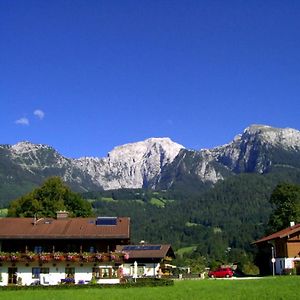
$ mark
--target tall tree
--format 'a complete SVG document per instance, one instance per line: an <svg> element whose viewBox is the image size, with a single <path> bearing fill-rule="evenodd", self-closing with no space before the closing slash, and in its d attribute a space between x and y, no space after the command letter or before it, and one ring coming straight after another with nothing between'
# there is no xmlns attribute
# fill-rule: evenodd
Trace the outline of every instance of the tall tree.
<svg viewBox="0 0 300 300"><path fill-rule="evenodd" d="M60 177L51 177L44 182L41 187L35 189L31 192L12 202L9 208L8 216L31 217L36 215L39 217L55 217L57 211L62 210L67 210L70 214L70 215L75 217L82 216L86 217L92 214L91 205L78 194L71 191L69 187L64 184Z"/></svg>
<svg viewBox="0 0 300 300"><path fill-rule="evenodd" d="M300 222L300 185L290 184L286 183L278 184L272 193L270 198L270 202L275 208L271 214L269 220L269 226L272 231L276 231L280 230L289 226L291 221L294 221L295 223Z"/></svg>

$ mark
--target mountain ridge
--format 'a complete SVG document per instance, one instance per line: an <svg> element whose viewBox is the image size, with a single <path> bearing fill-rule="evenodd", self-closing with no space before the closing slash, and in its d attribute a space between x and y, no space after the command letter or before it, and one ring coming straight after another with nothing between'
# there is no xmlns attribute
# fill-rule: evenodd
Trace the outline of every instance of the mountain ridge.
<svg viewBox="0 0 300 300"><path fill-rule="evenodd" d="M253 124L248 127L240 134L236 135L231 142L211 149L190 150L168 138L150 138L143 141L117 146L110 151L106 157L83 157L75 159L63 157L51 146L40 144L34 144L27 141L21 142L14 145L0 145L0 199L6 197L10 199L19 195L21 191L28 190L28 186L36 186L49 176L59 176L76 191L105 190L125 188L136 188L169 189L176 186L181 186L184 181L193 181L195 185L207 184L212 185L219 181L240 173L253 173L263 174L270 171L278 166L300 168L300 131L290 128L275 128L270 126ZM20 192L14 193L12 188L17 185ZM11 190L10 196L5 196L7 190Z"/></svg>

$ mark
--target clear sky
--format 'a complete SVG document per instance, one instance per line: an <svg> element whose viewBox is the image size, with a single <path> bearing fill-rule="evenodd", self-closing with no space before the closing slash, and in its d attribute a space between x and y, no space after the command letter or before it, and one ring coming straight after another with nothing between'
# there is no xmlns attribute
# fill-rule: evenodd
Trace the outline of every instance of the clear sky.
<svg viewBox="0 0 300 300"><path fill-rule="evenodd" d="M300 129L300 1L296 0L243 0L208 0L148 0L47 0L0 0L0 144L13 144L23 140L50 145L67 157L104 156L115 146L152 137L168 137L188 148L196 149L213 147L229 142L246 127L254 123Z"/></svg>

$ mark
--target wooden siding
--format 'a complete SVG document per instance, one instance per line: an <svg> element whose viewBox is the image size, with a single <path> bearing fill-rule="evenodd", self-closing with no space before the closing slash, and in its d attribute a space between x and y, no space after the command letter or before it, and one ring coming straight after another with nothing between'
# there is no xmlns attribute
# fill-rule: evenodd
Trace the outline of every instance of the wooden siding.
<svg viewBox="0 0 300 300"><path fill-rule="evenodd" d="M296 240L291 241L289 240L287 244L287 257L295 257L300 255L300 240L296 241Z"/></svg>
<svg viewBox="0 0 300 300"><path fill-rule="evenodd" d="M275 243L275 256L278 257L287 257L287 253L286 240L276 240Z"/></svg>

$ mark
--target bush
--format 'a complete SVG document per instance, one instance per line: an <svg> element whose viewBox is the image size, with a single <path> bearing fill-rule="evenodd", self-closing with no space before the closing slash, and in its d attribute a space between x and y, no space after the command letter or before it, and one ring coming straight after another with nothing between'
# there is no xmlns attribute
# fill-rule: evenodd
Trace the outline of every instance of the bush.
<svg viewBox="0 0 300 300"><path fill-rule="evenodd" d="M287 268L283 270L283 275L296 275L296 269L294 268Z"/></svg>
<svg viewBox="0 0 300 300"><path fill-rule="evenodd" d="M247 262L247 263L243 265L242 270L243 273L247 275L258 275L259 273L259 268L254 264L250 262Z"/></svg>
<svg viewBox="0 0 300 300"><path fill-rule="evenodd" d="M0 286L0 290L26 290L47 289L73 289L96 288L100 288L98 289L107 288L120 288L143 287L149 287L166 286L170 286L174 285L174 281L169 279L147 278L139 278L135 281L127 282L120 284L68 284L52 285L44 286L40 285L24 286L20 286L16 285L12 286Z"/></svg>

